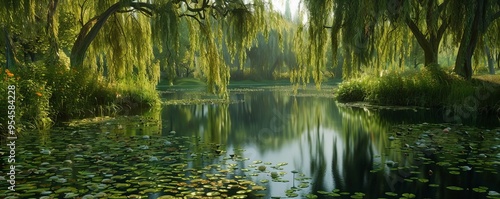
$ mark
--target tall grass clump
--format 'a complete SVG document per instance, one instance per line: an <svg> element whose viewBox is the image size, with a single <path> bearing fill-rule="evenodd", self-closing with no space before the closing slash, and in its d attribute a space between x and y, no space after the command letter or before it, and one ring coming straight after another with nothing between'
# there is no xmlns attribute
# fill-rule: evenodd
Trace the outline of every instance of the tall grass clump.
<svg viewBox="0 0 500 199"><path fill-rule="evenodd" d="M364 101L367 95L368 95L367 92L369 92L370 84L374 84L372 83L368 76L362 76L364 77L354 79L341 83L335 94L336 99L341 102L349 102Z"/></svg>
<svg viewBox="0 0 500 199"><path fill-rule="evenodd" d="M138 79L131 79L118 84L116 87L116 98L115 102L121 109L123 111L127 113L131 111L134 112L134 110L145 110L160 105L161 101L154 85Z"/></svg>
<svg viewBox="0 0 500 199"><path fill-rule="evenodd" d="M378 76L366 75L360 78L346 81L341 84L338 89L336 95L337 99L342 102L363 101L381 105L415 106L430 107L440 107L451 103L469 94L474 87L467 82L447 72L439 66L435 65L416 70L408 70L403 72L393 71L385 71Z"/></svg>
<svg viewBox="0 0 500 199"><path fill-rule="evenodd" d="M93 73L86 71L79 71L71 70L63 73L63 76L57 75L54 82L58 82L57 87L54 87L55 91L51 102L53 109L53 116L61 121L65 121L69 119L98 116L112 116L123 113L128 113L133 109L139 109L143 110L159 105L159 97L154 86L142 82L136 79L124 80L119 83L114 82L110 82L104 78L99 76L91 75Z"/></svg>

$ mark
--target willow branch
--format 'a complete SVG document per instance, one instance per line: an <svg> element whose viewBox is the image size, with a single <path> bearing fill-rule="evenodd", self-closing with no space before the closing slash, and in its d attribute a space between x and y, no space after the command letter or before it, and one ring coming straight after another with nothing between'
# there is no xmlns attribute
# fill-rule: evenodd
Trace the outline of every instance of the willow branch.
<svg viewBox="0 0 500 199"><path fill-rule="evenodd" d="M208 2L209 4L209 0L203 0L202 6L198 8L194 7L191 7L189 3L188 4L187 0L179 0L185 3L187 7L188 10L192 12L200 12L204 10L208 7L209 7Z"/></svg>
<svg viewBox="0 0 500 199"><path fill-rule="evenodd" d="M202 24L202 23L196 16L196 15L185 14L181 14L181 15L178 16L180 17L185 17L183 16L188 17L195 19L201 26Z"/></svg>

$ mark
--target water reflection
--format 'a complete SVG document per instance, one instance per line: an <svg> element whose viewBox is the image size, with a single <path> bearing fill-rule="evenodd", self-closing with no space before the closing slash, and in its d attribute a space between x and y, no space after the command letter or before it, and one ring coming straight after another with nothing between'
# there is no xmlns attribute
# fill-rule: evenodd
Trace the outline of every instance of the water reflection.
<svg viewBox="0 0 500 199"><path fill-rule="evenodd" d="M45 132L33 133L16 141L16 155L19 154L19 164L16 179L20 179L23 190L41 188L35 192L21 192L21 197L40 197L43 191L56 189L55 197L63 197L67 186L79 189L81 194L94 194L100 190L87 189L89 185L96 186L111 176L115 177L117 183L131 183L140 190L131 190L127 187L117 188L120 193L148 195L152 198L167 194L179 194L177 187L181 184L188 187L189 179L214 177L210 183L217 183L222 179L250 179L268 189L251 193L264 194L264 198L286 197L286 191L299 189L288 193L298 193L302 198L305 194L336 190L332 195L344 193L346 197L363 195L367 198L398 196L411 193L418 197L439 198L484 198L489 191L500 191L495 189L500 182L499 170L500 154L500 129L479 130L457 125L448 130L450 124L419 124L423 122L440 122L425 112L395 112L373 111L339 105L331 98L330 90L322 91L302 90L295 96L291 90L277 89L273 91L239 91L230 97L245 102L226 105L215 104L203 105L169 105L160 110L153 110L142 116L112 118L89 125L62 127ZM178 93L166 97L174 98L200 97L200 94ZM59 185L45 179L54 175L63 179ZM410 122L419 125L394 127L393 124ZM3 156L2 172L9 170L6 160L7 156ZM447 187L458 187L464 191L451 190ZM0 186L7 187L7 181L0 181ZM237 190L231 189L227 194L236 194ZM6 196L6 191L0 191L0 197ZM192 181L190 186L203 186ZM119 177L108 175L110 170ZM321 193L319 198L329 198ZM5 142L0 151L5 151ZM165 182L170 186L164 190ZM46 149L53 153L45 154Z"/></svg>
<svg viewBox="0 0 500 199"><path fill-rule="evenodd" d="M395 150L408 143L416 142L412 138L390 141L389 136L394 134L394 130L390 128L392 124L407 123L442 122L435 112L422 110L401 112L386 110L375 111L338 105L332 98L317 94L313 91L303 91L296 95L289 91L236 92L230 97L244 102L227 105L185 105L165 106L162 115L165 131L175 129L183 135L199 137L203 142L224 144L228 153L237 153L252 160L275 163L284 162L289 164L281 168L287 173L282 176L288 183L274 182L267 184L266 196L285 196L285 191L301 185L303 194L337 189L350 194L361 192L370 198L377 197L387 197L386 192L394 192L400 196L405 193L413 193L428 197L440 196L454 194L443 189L431 189L425 184L416 184L418 179L429 178L430 183L440 184L455 180L452 176L439 174L443 168L417 162L418 157L414 153ZM300 177L292 178L293 169L312 179L308 181ZM251 177L258 182L271 174L266 173ZM242 163L241 168L251 166L251 161ZM425 176L429 169L437 173L432 176ZM425 157L436 161L436 157ZM415 171L415 165L421 166Z"/></svg>
<svg viewBox="0 0 500 199"><path fill-rule="evenodd" d="M242 148L247 149L243 155L251 159L274 163L283 162L290 163L284 168L288 175L284 177L291 183L270 183L271 196L283 196L285 190L301 183L292 179L291 171L296 170L312 178L312 183L308 188L304 189L305 193L313 191L340 189L347 191L363 191L376 180L382 182L383 178L368 179L368 175L374 162L382 160L375 158L388 143L386 133L389 126L377 118L369 115L362 111L345 108L341 111L333 100L327 97L295 96L290 92L278 92L267 91L259 92L238 93L232 97L239 99L244 99L243 103L224 105L209 105L165 106L162 118L169 122L165 128L177 129L184 135L197 136L205 142L220 143L226 144L228 152L236 148Z"/></svg>

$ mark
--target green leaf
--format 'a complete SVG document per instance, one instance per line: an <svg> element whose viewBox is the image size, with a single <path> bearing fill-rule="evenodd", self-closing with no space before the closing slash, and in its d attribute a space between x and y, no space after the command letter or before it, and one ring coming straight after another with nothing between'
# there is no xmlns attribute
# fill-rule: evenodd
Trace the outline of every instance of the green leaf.
<svg viewBox="0 0 500 199"><path fill-rule="evenodd" d="M456 186L447 186L446 188L450 190L458 191L465 190L463 188Z"/></svg>

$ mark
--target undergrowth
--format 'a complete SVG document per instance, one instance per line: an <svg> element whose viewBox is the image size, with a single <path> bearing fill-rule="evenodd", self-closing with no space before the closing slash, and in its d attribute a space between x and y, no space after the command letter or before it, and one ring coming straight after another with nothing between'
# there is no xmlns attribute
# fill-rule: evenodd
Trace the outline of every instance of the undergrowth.
<svg viewBox="0 0 500 199"><path fill-rule="evenodd" d="M341 102L348 102L363 101L375 104L384 105L436 107L453 106L471 101L470 103L476 103L470 106L479 109L491 109L500 107L498 100L500 96L500 90L497 83L478 80L467 81L453 74L446 71L438 66L432 66L418 70L414 70L401 72L393 71L383 73L377 76L371 75L367 75L341 83L335 94L336 99Z"/></svg>
<svg viewBox="0 0 500 199"><path fill-rule="evenodd" d="M49 128L55 123L80 118L97 116L114 115L136 109L146 109L159 104L160 100L154 86L143 85L137 80L132 80L124 81L120 84L113 84L108 82L85 71L79 71L72 69L68 69L62 65L47 68L44 62L35 62L24 66L20 66L15 69L10 69L0 68L0 92L2 92L0 104L0 110L5 110L0 113L0 130L6 128L7 114L7 108L9 104L7 100L7 88L11 85L15 86L15 120L17 127L20 124L28 128L33 128L44 129Z"/></svg>

